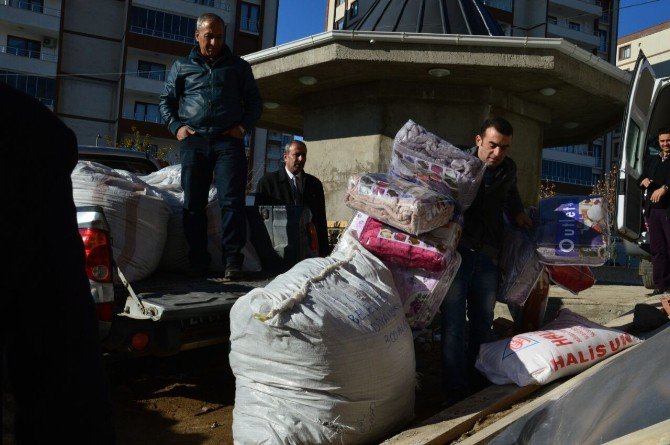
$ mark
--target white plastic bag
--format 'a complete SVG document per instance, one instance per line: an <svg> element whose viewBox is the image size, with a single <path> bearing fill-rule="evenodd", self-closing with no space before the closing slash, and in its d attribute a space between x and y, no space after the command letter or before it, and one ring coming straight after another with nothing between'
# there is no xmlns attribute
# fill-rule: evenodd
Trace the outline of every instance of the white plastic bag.
<svg viewBox="0 0 670 445"><path fill-rule="evenodd" d="M414 406L415 368L413 341L388 269L349 236L348 245L326 258L306 259L264 287L255 289L237 301L231 311L231 343L230 364L236 379L236 393L233 414L233 436L236 444L266 443L349 444L377 442L405 423L412 419Z"/></svg>

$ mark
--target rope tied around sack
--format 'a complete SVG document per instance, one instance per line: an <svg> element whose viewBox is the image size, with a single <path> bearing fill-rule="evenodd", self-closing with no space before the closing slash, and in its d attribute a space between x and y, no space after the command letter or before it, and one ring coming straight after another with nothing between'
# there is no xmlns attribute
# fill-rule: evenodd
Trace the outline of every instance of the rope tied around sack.
<svg viewBox="0 0 670 445"><path fill-rule="evenodd" d="M312 284L323 280L332 272L336 269L351 262L356 252L356 248L353 248L351 253L344 259L333 263L327 266L317 275L306 280L300 288L296 292L267 314L254 313L253 317L261 321L266 321L274 317L278 314L292 308L297 303L301 303L306 298L309 289Z"/></svg>

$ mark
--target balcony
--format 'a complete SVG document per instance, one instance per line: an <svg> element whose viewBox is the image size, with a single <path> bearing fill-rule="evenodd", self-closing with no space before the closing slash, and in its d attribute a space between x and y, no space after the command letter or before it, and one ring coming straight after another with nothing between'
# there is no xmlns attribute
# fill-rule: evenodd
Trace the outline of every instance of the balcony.
<svg viewBox="0 0 670 445"><path fill-rule="evenodd" d="M155 37L162 39L185 43L190 45L194 45L195 41L194 37L189 37L166 32L159 30L152 29L148 28L144 28L136 26L130 26L130 32L143 35Z"/></svg>
<svg viewBox="0 0 670 445"><path fill-rule="evenodd" d="M48 54L43 52L22 50L12 47L0 46L0 65L6 70L45 76L53 76L56 74L57 56L53 54Z"/></svg>
<svg viewBox="0 0 670 445"><path fill-rule="evenodd" d="M578 16L580 19L587 20L599 18L602 14L602 8L600 4L597 0L550 0L548 8L548 14L552 15L553 12L557 12L561 15L566 16Z"/></svg>
<svg viewBox="0 0 670 445"><path fill-rule="evenodd" d="M42 4L19 0L0 0L0 21L17 26L20 26L27 30L35 32L47 33L54 36L58 33L60 26L60 10L46 7L45 8Z"/></svg>
<svg viewBox="0 0 670 445"><path fill-rule="evenodd" d="M166 74L165 72L154 72L150 73L142 72L127 72L125 80L125 89L128 91L147 93L158 95L163 91Z"/></svg>
<svg viewBox="0 0 670 445"><path fill-rule="evenodd" d="M513 12L513 0L483 0L482 3L487 6L501 10L509 12Z"/></svg>
<svg viewBox="0 0 670 445"><path fill-rule="evenodd" d="M122 116L125 119L141 122L144 122L156 124L163 124L162 118L159 116L148 115L144 113L140 113L124 112Z"/></svg>
<svg viewBox="0 0 670 445"><path fill-rule="evenodd" d="M227 12L231 12L232 8L231 7L230 2L226 1L214 0L182 0L188 3L197 4L211 7L219 9Z"/></svg>
<svg viewBox="0 0 670 445"><path fill-rule="evenodd" d="M591 50L600 46L600 37L595 32L586 30L579 30L572 28L568 20L560 20L555 23L547 22L547 37L563 38L587 50Z"/></svg>

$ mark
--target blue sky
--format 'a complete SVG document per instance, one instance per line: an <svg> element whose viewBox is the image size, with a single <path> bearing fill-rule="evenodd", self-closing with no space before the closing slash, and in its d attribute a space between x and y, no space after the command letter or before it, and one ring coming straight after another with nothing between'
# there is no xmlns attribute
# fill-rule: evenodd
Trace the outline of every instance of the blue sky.
<svg viewBox="0 0 670 445"><path fill-rule="evenodd" d="M277 45L323 32L325 28L325 0L279 0L279 8ZM663 22L670 21L670 0L620 0L620 12L619 37L624 36Z"/></svg>

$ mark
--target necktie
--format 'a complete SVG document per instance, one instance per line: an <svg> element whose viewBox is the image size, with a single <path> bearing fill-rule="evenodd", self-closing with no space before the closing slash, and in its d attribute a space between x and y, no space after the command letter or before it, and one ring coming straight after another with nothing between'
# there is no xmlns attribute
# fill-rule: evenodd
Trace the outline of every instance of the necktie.
<svg viewBox="0 0 670 445"><path fill-rule="evenodd" d="M303 200L302 193L300 185L300 180L298 176L294 176L292 180L292 184L294 199L294 203L297 205L301 205L303 204Z"/></svg>

